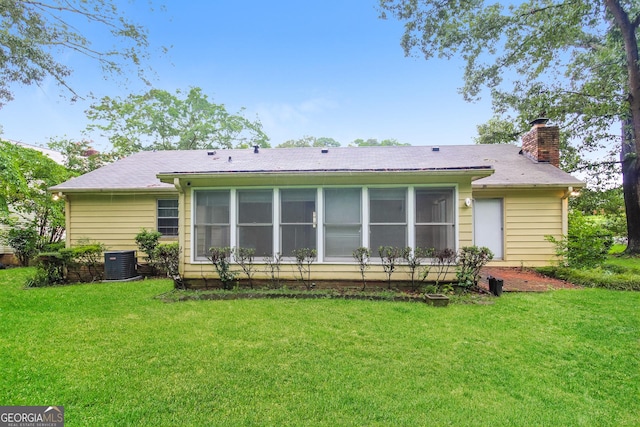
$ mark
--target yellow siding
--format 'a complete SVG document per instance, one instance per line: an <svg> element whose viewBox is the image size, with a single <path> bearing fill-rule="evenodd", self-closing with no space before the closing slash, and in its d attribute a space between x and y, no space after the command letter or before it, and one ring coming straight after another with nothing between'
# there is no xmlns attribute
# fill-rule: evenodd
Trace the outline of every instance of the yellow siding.
<svg viewBox="0 0 640 427"><path fill-rule="evenodd" d="M143 227L152 231L156 229L156 217L157 213L156 200L160 198L174 197L178 194L155 194L141 193L137 194L67 194L68 208L67 216L67 245L74 245L85 239L104 243L109 250L133 250L137 249L134 239Z"/></svg>
<svg viewBox="0 0 640 427"><path fill-rule="evenodd" d="M554 245L546 240L544 236L551 235L559 239L563 230L563 200L564 192L560 190L523 189L513 190L474 190L475 199L486 198L502 198L504 202L504 260L494 261L490 265L499 266L526 266L530 267L548 265L556 260Z"/></svg>

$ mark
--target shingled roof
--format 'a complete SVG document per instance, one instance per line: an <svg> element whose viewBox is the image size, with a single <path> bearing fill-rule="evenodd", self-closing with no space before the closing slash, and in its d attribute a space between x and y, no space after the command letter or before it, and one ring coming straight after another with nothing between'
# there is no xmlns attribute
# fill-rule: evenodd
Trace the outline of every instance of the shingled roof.
<svg viewBox="0 0 640 427"><path fill-rule="evenodd" d="M530 186L584 186L581 181L547 163L538 163L520 154L520 148L513 145L446 145L438 147L426 146L398 147L365 147L261 149L256 153L252 149L141 152L51 188L52 191L68 192L83 191L164 190L173 190L175 186L159 181L158 176L205 175L268 173L308 174L317 173L412 172L429 171L446 173L456 171L478 171L480 176L487 176L474 181L474 187Z"/></svg>

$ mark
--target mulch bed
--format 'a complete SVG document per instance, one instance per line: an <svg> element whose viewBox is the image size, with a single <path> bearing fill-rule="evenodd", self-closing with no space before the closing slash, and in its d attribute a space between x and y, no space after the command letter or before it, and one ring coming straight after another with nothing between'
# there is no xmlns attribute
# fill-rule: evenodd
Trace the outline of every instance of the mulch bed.
<svg viewBox="0 0 640 427"><path fill-rule="evenodd" d="M481 280L479 284L482 287L488 289L488 275L503 280L503 291L510 292L542 292L557 289L577 289L581 287L559 279L545 276L533 270L524 268L485 267L481 271Z"/></svg>

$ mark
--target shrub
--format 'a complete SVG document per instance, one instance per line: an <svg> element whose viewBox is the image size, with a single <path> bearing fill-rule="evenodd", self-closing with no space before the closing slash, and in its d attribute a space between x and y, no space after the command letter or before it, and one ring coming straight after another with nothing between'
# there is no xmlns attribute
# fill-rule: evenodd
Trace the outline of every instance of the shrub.
<svg viewBox="0 0 640 427"><path fill-rule="evenodd" d="M143 227L140 232L135 236L135 241L140 251L144 252L146 256L145 259L148 264L152 267L154 267L155 260L154 258L155 250L159 244L159 240L162 235L160 232L147 230Z"/></svg>
<svg viewBox="0 0 640 427"><path fill-rule="evenodd" d="M435 251L434 249L428 249L417 247L412 251L410 247L408 247L403 250L402 256L406 263L409 269L409 275L411 279L412 288L416 289L416 273L422 264L423 259L428 257L432 257ZM424 272L424 268L420 276L423 280L428 274L428 269L431 267L426 267L427 269L426 275Z"/></svg>
<svg viewBox="0 0 640 427"><path fill-rule="evenodd" d="M173 280L175 289L184 289L184 281L183 281L179 271L179 265L181 249L178 242L174 242L172 243L167 243L159 244L154 250L153 254L157 267L164 272Z"/></svg>
<svg viewBox="0 0 640 427"><path fill-rule="evenodd" d="M491 250L486 247L469 246L461 248L458 255L458 270L456 274L458 285L465 289L476 288L480 277L480 271L483 266L493 258L493 254Z"/></svg>
<svg viewBox="0 0 640 427"><path fill-rule="evenodd" d="M25 286L30 288L33 287L44 287L64 283L66 280L65 273L66 263L68 260L65 256L58 252L53 252L49 253L41 253L38 257L36 270L33 276L29 277L26 281Z"/></svg>
<svg viewBox="0 0 640 427"><path fill-rule="evenodd" d="M293 254L295 258L298 271L299 271L301 280L307 289L312 289L313 285L310 280L311 270L311 265L315 260L317 253L316 249L303 248L293 250ZM307 278L305 281L305 275L306 274Z"/></svg>
<svg viewBox="0 0 640 427"><path fill-rule="evenodd" d="M392 275L395 270L398 260L402 257L403 253L403 249L397 247L385 246L379 246L378 251L382 264L384 271L387 275L388 289L391 289L391 279Z"/></svg>
<svg viewBox="0 0 640 427"><path fill-rule="evenodd" d="M7 234L7 244L14 249L15 255L19 262L23 266L28 266L31 260L38 252L38 244L39 236L36 230L32 227L28 227L22 228L17 226L10 229Z"/></svg>
<svg viewBox="0 0 640 427"><path fill-rule="evenodd" d="M64 256L66 250L62 250L59 252L63 254L63 258L70 259L75 266L85 270L88 274L92 282L102 280L103 276L103 261L102 256L107 247L103 244L98 242L87 242L88 243L82 245L70 248L70 256Z"/></svg>
<svg viewBox="0 0 640 427"><path fill-rule="evenodd" d="M233 249L229 247L211 247L209 253L209 259L214 266L224 289L232 289L232 283L235 279L236 273L230 270L230 262L233 251Z"/></svg>
<svg viewBox="0 0 640 427"><path fill-rule="evenodd" d="M362 290L364 291L366 287L366 281L365 276L366 270L370 269L370 265L369 265L371 253L369 249L365 247L360 247L355 249L352 254L354 258L358 264L362 279L363 285Z"/></svg>
<svg viewBox="0 0 640 427"><path fill-rule="evenodd" d="M269 275L271 282L272 286L279 287L280 285L280 273L282 256L280 253L276 253L276 255L272 257L268 256L263 258L266 266L266 271Z"/></svg>
<svg viewBox="0 0 640 427"><path fill-rule="evenodd" d="M446 279L447 275L457 262L457 253L452 249L446 248L435 252L433 263L422 271L421 276L424 281L431 270L435 269L436 276L435 279L435 286L439 288L441 286L441 282Z"/></svg>
<svg viewBox="0 0 640 427"><path fill-rule="evenodd" d="M237 264L238 263L247 277L250 287L253 288L253 284L252 279L255 272L254 255L255 257L255 249L251 248L247 248L237 247L234 253L234 257Z"/></svg>
<svg viewBox="0 0 640 427"><path fill-rule="evenodd" d="M559 240L550 235L545 238L556 246L556 253L561 260L566 266L576 268L586 268L595 267L602 264L606 259L609 250L613 244L613 238L610 232L591 222L579 211L571 211L569 214L569 221L568 234Z"/></svg>

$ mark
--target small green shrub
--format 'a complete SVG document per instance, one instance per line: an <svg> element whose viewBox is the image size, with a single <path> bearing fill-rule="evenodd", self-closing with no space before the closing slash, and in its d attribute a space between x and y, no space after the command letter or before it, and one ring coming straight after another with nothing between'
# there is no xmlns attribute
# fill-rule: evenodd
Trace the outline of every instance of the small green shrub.
<svg viewBox="0 0 640 427"><path fill-rule="evenodd" d="M38 252L38 244L39 236L36 230L32 227L27 227L23 228L18 226L15 226L8 231L6 239L7 243L14 251L14 253L21 266L28 266L30 262Z"/></svg>
<svg viewBox="0 0 640 427"><path fill-rule="evenodd" d="M568 234L559 240L551 236L546 236L546 239L555 245L557 255L565 266L575 268L592 268L600 265L606 260L608 252L613 244L613 237L611 232L588 220L582 212L576 210L569 213L569 221Z"/></svg>
<svg viewBox="0 0 640 427"><path fill-rule="evenodd" d="M416 275L424 259L434 257L435 249L431 248L423 248L417 247L412 250L409 246L402 251L402 257L405 261L409 270L408 274L410 276L412 288L417 289L416 280ZM423 281L428 274L428 270L430 270L430 265L426 265L422 270L422 272L419 276ZM426 268L427 270L425 275L424 271Z"/></svg>
<svg viewBox="0 0 640 427"><path fill-rule="evenodd" d="M33 276L27 278L24 286L30 288L35 287L43 287L56 285L66 282L65 271L68 258L59 252L53 252L49 253L40 253L37 259L37 267Z"/></svg>
<svg viewBox="0 0 640 427"><path fill-rule="evenodd" d="M293 250L293 254L295 258L296 262L296 266L299 272L301 280L307 289L309 290L313 288L310 278L311 272L311 266L317 257L317 253L316 249L304 248L301 248ZM306 274L306 280L304 279Z"/></svg>
<svg viewBox="0 0 640 427"><path fill-rule="evenodd" d="M435 283L436 287L440 287L442 283L446 278L448 274L457 262L457 253L454 249L446 248L435 252L432 264L427 267L423 268L421 275L422 279L425 280L430 272L430 271L435 270L436 277L435 278Z"/></svg>
<svg viewBox="0 0 640 427"><path fill-rule="evenodd" d="M220 280L224 289L231 289L236 276L235 272L231 271L230 267L230 263L233 252L233 248L227 247L211 247L209 253L209 258L217 272Z"/></svg>
<svg viewBox="0 0 640 427"><path fill-rule="evenodd" d="M480 276L480 271L494 256L491 250L486 247L468 246L460 249L458 255L458 269L456 276L459 286L466 290L467 290L477 287Z"/></svg>
<svg viewBox="0 0 640 427"><path fill-rule="evenodd" d="M280 287L280 275L282 255L280 253L276 253L274 257L268 256L264 257L263 260L266 266L266 271L269 275L272 286Z"/></svg>
<svg viewBox="0 0 640 427"><path fill-rule="evenodd" d="M391 279L392 275L396 268L398 260L402 258L404 251L403 249L397 247L385 246L381 246L378 248L378 252L385 274L387 275L388 289L391 289Z"/></svg>
<svg viewBox="0 0 640 427"><path fill-rule="evenodd" d="M174 242L172 243L164 243L157 245L153 252L153 257L158 268L164 272L173 280L175 289L184 289L185 286L179 271L179 265L181 249L178 242Z"/></svg>
<svg viewBox="0 0 640 427"><path fill-rule="evenodd" d="M160 232L147 230L143 227L140 232L134 238L136 243L139 250L145 253L145 261L152 267L154 267L155 260L154 256L156 248L159 244L159 240L162 235Z"/></svg>
<svg viewBox="0 0 640 427"><path fill-rule="evenodd" d="M362 290L364 291L366 287L366 280L365 276L366 272L370 267L369 262L370 264L370 259L371 253L369 249L365 247L359 247L353 251L352 255L355 260L358 264L362 279L363 285Z"/></svg>
<svg viewBox="0 0 640 427"><path fill-rule="evenodd" d="M255 265L254 263L255 249L251 248L246 248L238 247L234 252L234 256L236 263L238 263L247 277L248 283L253 290L253 276L255 273Z"/></svg>

